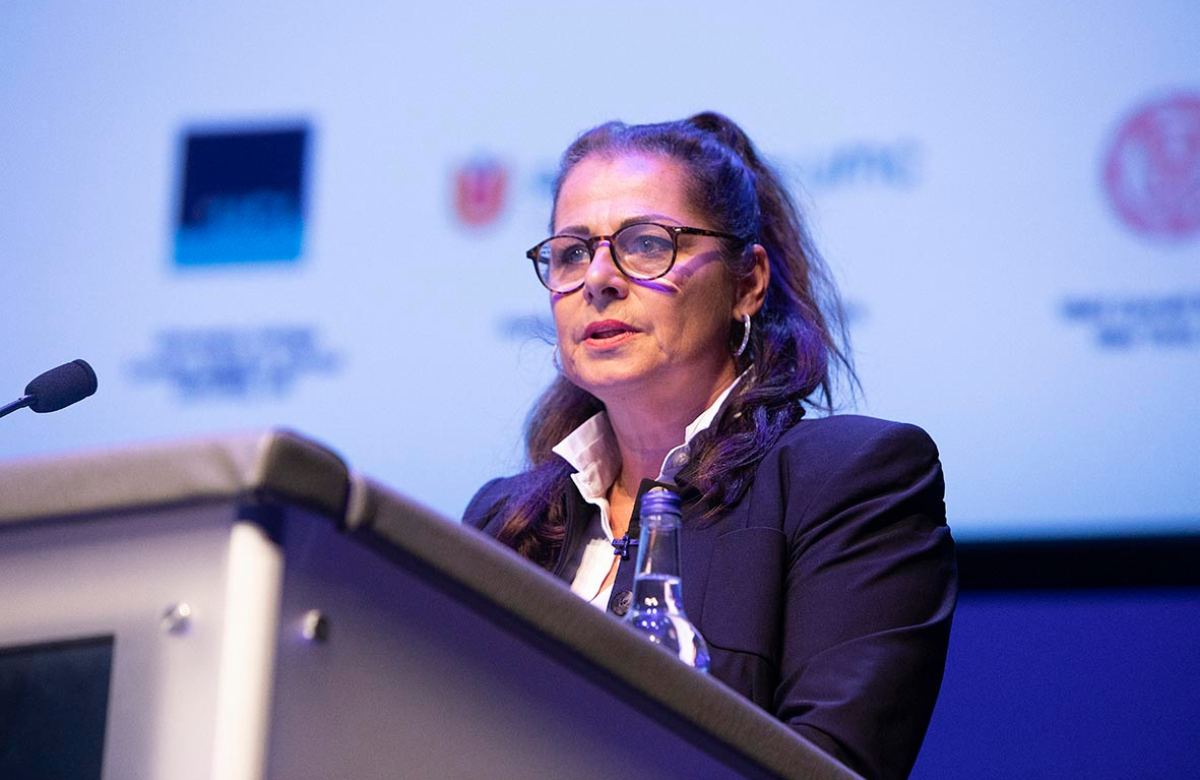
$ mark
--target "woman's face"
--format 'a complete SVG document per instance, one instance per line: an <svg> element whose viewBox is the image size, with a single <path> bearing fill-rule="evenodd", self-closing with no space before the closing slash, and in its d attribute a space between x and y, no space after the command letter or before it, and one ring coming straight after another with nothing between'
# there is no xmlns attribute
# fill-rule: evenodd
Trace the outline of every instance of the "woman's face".
<svg viewBox="0 0 1200 780"><path fill-rule="evenodd" d="M678 257L669 274L649 282L625 277L614 263L608 243L598 245L581 289L567 294L551 294L562 368L568 379L609 405L624 403L648 405L666 404L703 411L736 376L729 344L737 290L722 260L719 238L680 235ZM712 225L688 205L683 167L668 156L615 156L593 155L576 164L563 181L556 204L554 233L581 236L610 235L628 223L644 221L712 229Z"/></svg>

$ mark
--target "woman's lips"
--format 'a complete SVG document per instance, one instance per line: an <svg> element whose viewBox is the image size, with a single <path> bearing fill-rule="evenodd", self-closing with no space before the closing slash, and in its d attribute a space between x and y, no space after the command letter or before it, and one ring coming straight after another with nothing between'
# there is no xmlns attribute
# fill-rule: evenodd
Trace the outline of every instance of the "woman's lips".
<svg viewBox="0 0 1200 780"><path fill-rule="evenodd" d="M604 338L612 337L624 332L632 332L634 329L629 325L623 322L616 320L605 320L591 323L585 328L584 335L584 339Z"/></svg>
<svg viewBox="0 0 1200 780"><path fill-rule="evenodd" d="M583 343L591 347L605 347L614 346L630 338L635 331L633 327L623 322L615 320L605 320L589 324L585 329Z"/></svg>

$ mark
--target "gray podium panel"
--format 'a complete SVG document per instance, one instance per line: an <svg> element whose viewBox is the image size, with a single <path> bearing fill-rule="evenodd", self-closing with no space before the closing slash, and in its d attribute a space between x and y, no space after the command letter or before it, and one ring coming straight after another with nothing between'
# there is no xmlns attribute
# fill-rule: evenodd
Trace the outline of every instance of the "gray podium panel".
<svg viewBox="0 0 1200 780"><path fill-rule="evenodd" d="M159 513L134 513L118 517L95 517L85 524L43 523L0 528L0 648L41 645L98 637L112 637L112 655L106 720L91 724L104 738L104 778L171 777L187 780L212 777L220 655L225 631L226 573L232 512L213 506L180 508L166 516ZM36 751L0 776L33 777L54 758ZM163 614L176 603L187 603L193 614L192 624L182 631L165 630ZM8 716L29 706L26 697L0 702ZM10 740L28 740L34 736L25 730L6 729ZM15 686L8 674L0 696L12 695ZM0 755L25 747L19 744L3 746ZM66 718L53 713L51 718L71 727ZM75 740L75 733L63 733L58 739Z"/></svg>
<svg viewBox="0 0 1200 780"><path fill-rule="evenodd" d="M104 740L103 777L328 778L849 778L852 774L721 684L678 663L620 623L577 598L561 583L474 531L430 512L371 480L353 477L334 454L291 433L267 433L0 464L0 654L4 648L96 636L112 637L111 683Z"/></svg>

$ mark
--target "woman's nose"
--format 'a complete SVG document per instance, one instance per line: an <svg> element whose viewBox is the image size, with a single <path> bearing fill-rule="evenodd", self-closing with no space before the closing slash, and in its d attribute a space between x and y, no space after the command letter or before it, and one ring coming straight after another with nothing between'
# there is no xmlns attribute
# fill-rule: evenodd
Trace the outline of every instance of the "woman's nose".
<svg viewBox="0 0 1200 780"><path fill-rule="evenodd" d="M602 241L594 248L592 258L585 274L584 289L589 298L594 298L598 296L617 297L623 297L628 291L628 281L617 265L613 257L610 241Z"/></svg>

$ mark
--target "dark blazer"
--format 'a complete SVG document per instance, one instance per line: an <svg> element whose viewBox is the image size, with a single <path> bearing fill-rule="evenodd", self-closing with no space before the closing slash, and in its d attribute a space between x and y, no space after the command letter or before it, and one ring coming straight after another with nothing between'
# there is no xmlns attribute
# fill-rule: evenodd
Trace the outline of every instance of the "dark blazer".
<svg viewBox="0 0 1200 780"><path fill-rule="evenodd" d="M682 540L683 599L685 610L711 646L711 674L775 715L811 742L871 780L900 780L910 774L940 687L958 587L952 537L945 523L944 484L936 446L921 428L858 416L835 416L800 421L765 455L744 498L715 518L704 520L698 492L680 480L684 501ZM490 482L472 499L463 521L496 536L505 502L515 488L514 477ZM621 564L609 611L632 585L633 560ZM571 489L570 524L582 528L593 510Z"/></svg>

